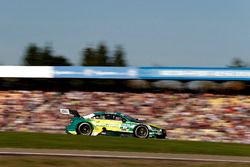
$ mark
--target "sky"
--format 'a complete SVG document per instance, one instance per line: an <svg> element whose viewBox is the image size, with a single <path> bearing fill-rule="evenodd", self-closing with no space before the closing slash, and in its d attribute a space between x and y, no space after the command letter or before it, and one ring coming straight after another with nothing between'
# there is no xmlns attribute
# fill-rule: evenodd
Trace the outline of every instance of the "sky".
<svg viewBox="0 0 250 167"><path fill-rule="evenodd" d="M98 1L88 0L0 0L0 64L7 65L17 65L21 64L25 49L30 43L35 43L42 48L49 43L54 47L55 54L66 56L74 65L79 65L82 49L88 46L96 47L100 42L104 42L109 46L111 53L115 48L115 46L120 45L124 47L128 64L132 66L162 66L195 67L224 67L230 63L232 59L236 57L250 63L250 0L125 0L100 0Z"/></svg>

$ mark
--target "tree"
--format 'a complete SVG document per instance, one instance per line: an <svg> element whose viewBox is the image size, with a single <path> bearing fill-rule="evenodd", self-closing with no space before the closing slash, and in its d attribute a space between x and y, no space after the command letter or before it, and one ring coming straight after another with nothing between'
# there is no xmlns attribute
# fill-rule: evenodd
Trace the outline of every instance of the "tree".
<svg viewBox="0 0 250 167"><path fill-rule="evenodd" d="M38 47L34 44L30 44L27 48L24 57L24 65L33 66L68 66L72 65L67 59L62 56L57 56L53 55L53 48L50 46L45 46L44 48L40 48Z"/></svg>
<svg viewBox="0 0 250 167"><path fill-rule="evenodd" d="M51 63L49 64L52 66L72 66L72 65L65 57L61 56L54 56L52 59Z"/></svg>
<svg viewBox="0 0 250 167"><path fill-rule="evenodd" d="M123 48L121 46L117 46L119 47L116 47L116 49L114 53L113 60L113 62L111 64L114 66L126 66L126 61L125 63L124 54L125 56Z"/></svg>
<svg viewBox="0 0 250 167"><path fill-rule="evenodd" d="M101 44L97 46L97 48L88 47L84 49L83 48L82 56L82 60L81 65L86 66L125 66L127 65L124 57L124 51L122 47L120 46L116 47L116 48L112 57L110 57L109 50L107 46L103 43L101 43Z"/></svg>
<svg viewBox="0 0 250 167"><path fill-rule="evenodd" d="M86 66L93 66L97 65L96 57L95 54L95 50L93 48L89 47L85 48L87 49L84 49L83 53L83 57L81 65Z"/></svg>
<svg viewBox="0 0 250 167"><path fill-rule="evenodd" d="M103 43L101 43L98 47L96 51L96 55L97 65L100 66L107 66L109 65L108 61L109 59L107 46Z"/></svg>
<svg viewBox="0 0 250 167"><path fill-rule="evenodd" d="M231 62L231 64L227 67L236 68L241 68L249 66L247 64L247 63L242 60L243 59L238 58L234 58Z"/></svg>
<svg viewBox="0 0 250 167"><path fill-rule="evenodd" d="M36 44L32 43L33 44L30 44L27 48L25 52L24 61L23 59L24 63L22 64L26 65L30 66L29 65L33 66L31 65L35 66L40 64L41 60L41 52L40 48L37 47Z"/></svg>
<svg viewBox="0 0 250 167"><path fill-rule="evenodd" d="M45 65L52 66L54 59L52 58L54 58L52 54L53 54L53 51L51 46L46 46L42 49L41 58L42 61L41 62L40 61L41 65L47 66Z"/></svg>

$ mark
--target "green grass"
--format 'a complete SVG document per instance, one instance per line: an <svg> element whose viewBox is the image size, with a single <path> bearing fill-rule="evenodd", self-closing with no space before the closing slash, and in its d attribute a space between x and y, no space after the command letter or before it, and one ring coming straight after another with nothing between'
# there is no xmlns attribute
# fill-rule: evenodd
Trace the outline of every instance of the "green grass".
<svg viewBox="0 0 250 167"><path fill-rule="evenodd" d="M6 132L0 132L0 148L35 148L58 149L66 149L89 150L95 150L118 151L150 152L169 153L177 153L200 154L223 155L250 156L250 145L248 144L219 143L205 142L179 141L169 140L145 139L115 137L97 136L99 137L79 136L75 136L63 134L56 134L34 133L7 132Z"/></svg>
<svg viewBox="0 0 250 167"><path fill-rule="evenodd" d="M62 157L41 157L23 156L19 157L13 156L6 156L4 157L0 157L0 162L1 166L8 167L51 167L55 166L66 167L73 167L71 166L78 167L82 166L87 167L126 167L137 166L150 167L154 166L175 167L184 167L182 166L189 167L249 167L249 164L245 163L237 163L215 162L191 162L177 161L155 160L146 160L140 161L142 160L116 159L110 159L104 158L106 159L98 158L99 159L91 158L77 158L75 157L66 159Z"/></svg>

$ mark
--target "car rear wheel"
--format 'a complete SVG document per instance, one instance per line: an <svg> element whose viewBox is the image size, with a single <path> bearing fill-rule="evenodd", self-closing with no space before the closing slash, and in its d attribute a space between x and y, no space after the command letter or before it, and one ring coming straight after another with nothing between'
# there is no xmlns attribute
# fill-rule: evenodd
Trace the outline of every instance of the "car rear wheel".
<svg viewBox="0 0 250 167"><path fill-rule="evenodd" d="M88 123L81 123L80 125L79 123L78 130L78 134L88 136L90 136L93 130L92 126Z"/></svg>
<svg viewBox="0 0 250 167"><path fill-rule="evenodd" d="M134 136L140 138L148 138L149 134L149 132L148 128L144 125L139 125L135 128L134 132Z"/></svg>

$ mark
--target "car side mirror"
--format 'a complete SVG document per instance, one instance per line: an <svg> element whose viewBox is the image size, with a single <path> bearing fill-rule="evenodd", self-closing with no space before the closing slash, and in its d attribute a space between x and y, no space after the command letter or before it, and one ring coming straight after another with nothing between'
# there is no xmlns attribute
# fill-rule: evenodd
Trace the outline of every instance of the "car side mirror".
<svg viewBox="0 0 250 167"><path fill-rule="evenodd" d="M124 124L127 120L126 119L122 119L122 121Z"/></svg>

